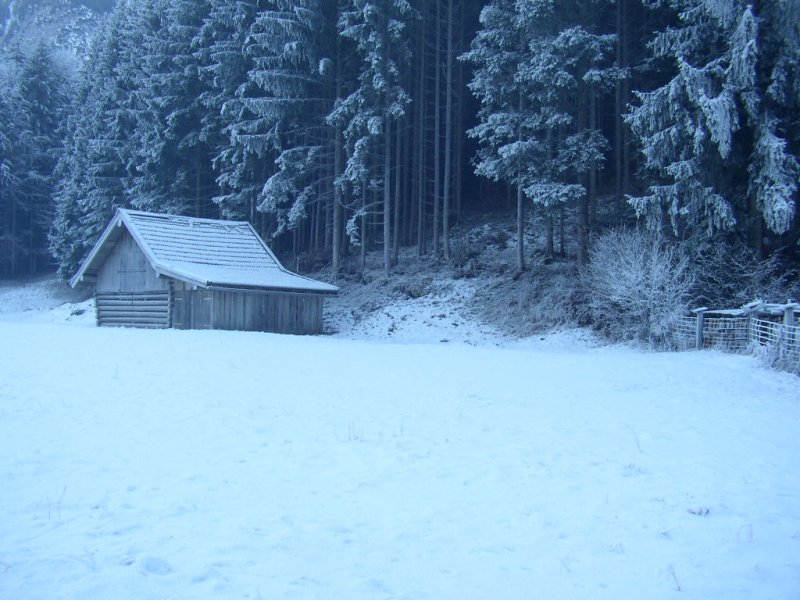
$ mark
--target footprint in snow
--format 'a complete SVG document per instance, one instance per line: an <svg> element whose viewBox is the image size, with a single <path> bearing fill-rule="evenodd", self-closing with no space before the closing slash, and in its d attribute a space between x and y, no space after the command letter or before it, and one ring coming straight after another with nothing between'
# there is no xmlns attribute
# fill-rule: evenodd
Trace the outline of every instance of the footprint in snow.
<svg viewBox="0 0 800 600"><path fill-rule="evenodd" d="M140 563L145 573L157 575L166 575L172 572L173 570L170 564L164 559L156 557L146 557Z"/></svg>

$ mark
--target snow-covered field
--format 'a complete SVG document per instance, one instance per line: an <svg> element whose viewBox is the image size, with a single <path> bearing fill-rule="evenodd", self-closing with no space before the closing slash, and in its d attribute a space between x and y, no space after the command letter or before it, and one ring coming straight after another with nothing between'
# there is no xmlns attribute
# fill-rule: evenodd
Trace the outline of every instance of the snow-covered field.
<svg viewBox="0 0 800 600"><path fill-rule="evenodd" d="M0 597L4 600L265 598L338 599L798 599L800 591L800 377L765 370L753 358L709 352L645 353L621 347L602 347L573 332L508 343L450 309L446 300L407 301L356 321L340 318L337 335L312 338L229 332L150 331L94 328L90 303L62 305L42 285L0 288Z"/></svg>

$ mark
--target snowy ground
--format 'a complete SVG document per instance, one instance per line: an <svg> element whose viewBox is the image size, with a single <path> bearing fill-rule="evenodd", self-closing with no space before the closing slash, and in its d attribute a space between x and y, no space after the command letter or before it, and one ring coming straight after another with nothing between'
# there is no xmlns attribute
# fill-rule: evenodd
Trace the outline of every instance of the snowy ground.
<svg viewBox="0 0 800 600"><path fill-rule="evenodd" d="M586 334L570 332L510 342L451 308L470 295L460 284L436 294L368 311L352 303L333 306L328 321L337 334L313 338L227 332L144 331L94 328L90 302L63 305L49 282L22 287L0 285L0 599L202 599L206 598L399 599L660 599L797 599L800 592L800 377L765 370L753 358L709 352L651 353L598 345Z"/></svg>

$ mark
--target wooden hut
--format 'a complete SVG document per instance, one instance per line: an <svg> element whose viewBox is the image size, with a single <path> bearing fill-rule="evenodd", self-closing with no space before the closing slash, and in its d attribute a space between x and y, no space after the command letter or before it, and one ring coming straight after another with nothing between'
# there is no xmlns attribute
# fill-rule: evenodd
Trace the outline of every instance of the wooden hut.
<svg viewBox="0 0 800 600"><path fill-rule="evenodd" d="M95 283L97 325L163 328L241 330L301 334L313 334L322 332L322 299L339 291L334 286L295 274L285 269L249 223L195 218L118 209L114 217L70 283L74 287L80 283Z"/></svg>

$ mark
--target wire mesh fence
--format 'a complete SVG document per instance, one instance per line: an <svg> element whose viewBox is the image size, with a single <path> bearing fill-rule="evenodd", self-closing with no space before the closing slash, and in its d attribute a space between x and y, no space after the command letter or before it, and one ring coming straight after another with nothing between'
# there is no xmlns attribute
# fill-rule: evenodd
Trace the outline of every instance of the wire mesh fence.
<svg viewBox="0 0 800 600"><path fill-rule="evenodd" d="M751 315L735 316L713 316L700 314L681 318L676 324L673 330L679 346L686 348L697 348L699 340L701 348L712 348L728 352L756 354L771 366L800 375L800 326L792 325ZM698 318L701 319L701 331L698 332Z"/></svg>
<svg viewBox="0 0 800 600"><path fill-rule="evenodd" d="M750 338L756 349L766 362L776 368L794 373L800 374L800 327L783 324L751 317L749 326Z"/></svg>

